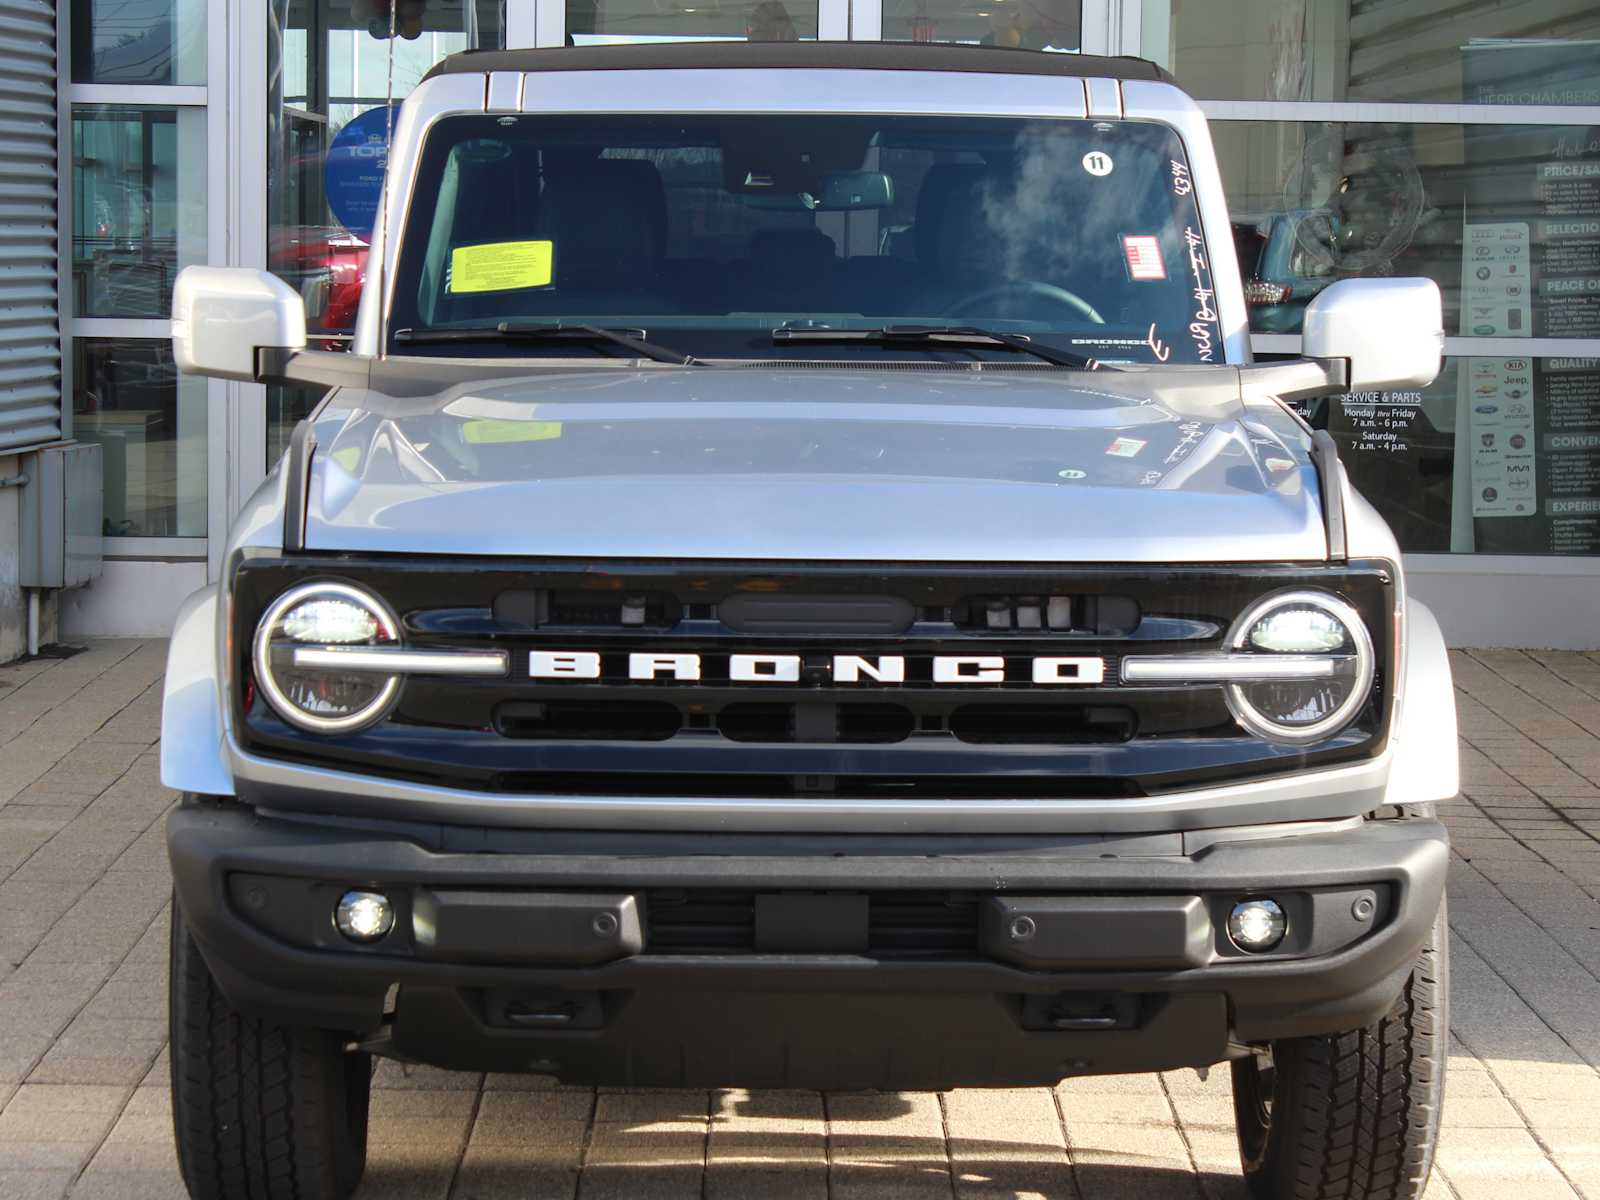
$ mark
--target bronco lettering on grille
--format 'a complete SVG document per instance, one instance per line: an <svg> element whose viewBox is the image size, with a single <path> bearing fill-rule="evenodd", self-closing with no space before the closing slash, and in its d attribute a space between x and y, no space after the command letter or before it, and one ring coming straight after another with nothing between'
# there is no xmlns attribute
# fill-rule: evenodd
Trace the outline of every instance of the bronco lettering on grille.
<svg viewBox="0 0 1600 1200"><path fill-rule="evenodd" d="M903 684L907 681L906 657L838 654L821 663L835 684ZM1032 657L1024 676L1009 681L1048 685L1092 685L1104 682L1105 662L1098 656ZM799 654L728 654L726 681L742 683L798 683L806 663ZM1008 682L1007 658L999 655L934 656L931 661L931 682L940 685L963 685ZM679 682L701 682L704 677L702 656L694 653L632 652L626 656L627 678L640 681L671 680ZM586 651L532 651L529 657L529 675L535 679L600 679L604 673L601 653Z"/></svg>

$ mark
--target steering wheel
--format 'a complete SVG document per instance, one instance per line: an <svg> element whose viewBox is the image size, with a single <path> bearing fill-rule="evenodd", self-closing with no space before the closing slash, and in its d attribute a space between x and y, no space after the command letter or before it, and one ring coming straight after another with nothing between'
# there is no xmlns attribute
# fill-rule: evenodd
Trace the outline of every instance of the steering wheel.
<svg viewBox="0 0 1600 1200"><path fill-rule="evenodd" d="M967 296L947 308L943 315L952 316L966 315L972 310L990 302L1008 297L1038 297L1066 306L1093 323L1104 324L1104 318L1086 301L1075 293L1055 285L1035 280L1012 280Z"/></svg>

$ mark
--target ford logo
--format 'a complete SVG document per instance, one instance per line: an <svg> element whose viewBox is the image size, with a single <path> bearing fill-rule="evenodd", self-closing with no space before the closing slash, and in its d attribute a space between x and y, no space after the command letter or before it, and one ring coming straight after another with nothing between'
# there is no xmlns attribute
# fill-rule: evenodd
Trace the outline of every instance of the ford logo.
<svg viewBox="0 0 1600 1200"><path fill-rule="evenodd" d="M1499 412L1498 406L1485 404L1486 405L1480 405L1475 408L1475 412L1481 414L1494 414Z"/></svg>

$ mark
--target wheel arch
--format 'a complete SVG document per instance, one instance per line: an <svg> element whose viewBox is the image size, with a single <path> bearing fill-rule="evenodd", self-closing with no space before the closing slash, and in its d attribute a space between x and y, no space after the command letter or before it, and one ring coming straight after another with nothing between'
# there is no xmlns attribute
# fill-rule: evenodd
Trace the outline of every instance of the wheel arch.
<svg viewBox="0 0 1600 1200"><path fill-rule="evenodd" d="M1436 618L1422 602L1407 598L1405 618L1405 675L1401 706L1393 736L1394 754L1385 795L1387 804L1407 806L1453 799L1459 790L1459 752L1454 689L1446 645Z"/></svg>
<svg viewBox="0 0 1600 1200"><path fill-rule="evenodd" d="M218 670L218 628L219 588L214 583L191 594L180 608L169 645L163 692L161 728L160 773L163 786L181 792L219 796L234 796L235 787L225 748L222 690Z"/></svg>

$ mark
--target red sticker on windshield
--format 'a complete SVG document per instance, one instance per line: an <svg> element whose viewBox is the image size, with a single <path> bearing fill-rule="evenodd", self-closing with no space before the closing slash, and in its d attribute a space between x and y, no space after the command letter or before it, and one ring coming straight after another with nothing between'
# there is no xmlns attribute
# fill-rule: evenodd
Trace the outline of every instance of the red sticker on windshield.
<svg viewBox="0 0 1600 1200"><path fill-rule="evenodd" d="M1130 278L1136 281L1161 281L1167 278L1158 237L1151 235L1123 235L1122 241Z"/></svg>

